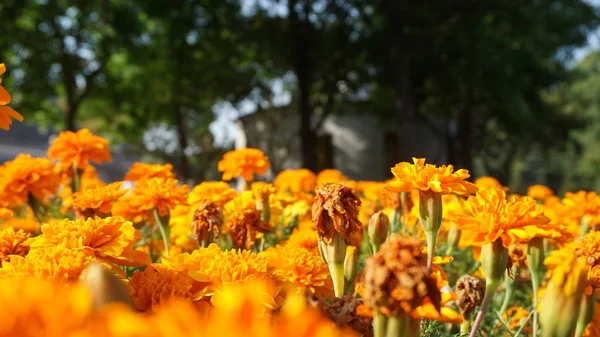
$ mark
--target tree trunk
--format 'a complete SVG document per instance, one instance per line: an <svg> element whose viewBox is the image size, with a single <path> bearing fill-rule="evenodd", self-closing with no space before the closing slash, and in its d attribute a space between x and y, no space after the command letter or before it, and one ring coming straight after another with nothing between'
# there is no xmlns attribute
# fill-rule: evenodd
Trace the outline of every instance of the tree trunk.
<svg viewBox="0 0 600 337"><path fill-rule="evenodd" d="M179 150L180 167L181 179L185 184L190 177L190 171L189 162L184 150L188 147L187 133L183 114L181 110L181 106L177 103L175 103L173 112L175 117L175 122L177 131Z"/></svg>

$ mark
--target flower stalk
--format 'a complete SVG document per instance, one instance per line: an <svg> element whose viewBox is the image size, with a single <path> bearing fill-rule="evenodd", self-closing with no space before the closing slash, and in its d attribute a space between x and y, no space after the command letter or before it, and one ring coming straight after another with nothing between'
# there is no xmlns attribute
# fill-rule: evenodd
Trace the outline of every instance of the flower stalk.
<svg viewBox="0 0 600 337"><path fill-rule="evenodd" d="M593 291L590 295L584 294L581 302L581 306L576 327L576 331L574 337L581 337L587 326L591 321L594 315L595 307L595 295Z"/></svg>
<svg viewBox="0 0 600 337"><path fill-rule="evenodd" d="M533 294L533 336L538 336L538 299L539 289L541 285L543 274L543 262L545 257L544 242L542 238L534 238L529 242L527 250L527 263L530 271L532 284Z"/></svg>
<svg viewBox="0 0 600 337"><path fill-rule="evenodd" d="M442 222L442 195L437 193L427 192L420 191L419 196L420 196L419 203L419 207L420 221L426 236L428 252L427 261L427 267L429 271L431 271L436 242L437 234Z"/></svg>
<svg viewBox="0 0 600 337"><path fill-rule="evenodd" d="M169 245L170 245L169 241L170 237L170 229L168 226L169 221L168 220L169 216L163 217L160 216L156 207L153 211L156 224L159 229L164 245L165 253L166 257L170 257L170 249Z"/></svg>

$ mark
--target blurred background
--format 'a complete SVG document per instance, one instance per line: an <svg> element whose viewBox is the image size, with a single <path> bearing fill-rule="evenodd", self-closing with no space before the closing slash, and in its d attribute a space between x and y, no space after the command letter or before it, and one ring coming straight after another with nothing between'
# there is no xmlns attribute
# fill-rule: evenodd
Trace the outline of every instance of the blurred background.
<svg viewBox="0 0 600 337"><path fill-rule="evenodd" d="M306 167L316 172L334 167L353 180L389 180L391 167L398 162L425 156L429 162L470 169L474 176L492 175L518 193L534 182L548 185L558 192L577 189L600 190L600 1L542 0L435 0L414 1L374 0L0 0L0 61L8 66L3 84L14 98L10 105L25 116L25 123L15 123L9 132L0 132L0 162L10 160L18 153L45 155L48 144L59 131L86 128L110 140L114 161L97 169L106 180L119 180L134 161L171 162L186 183L220 178L215 165L225 151L245 146L261 148L272 160L271 176L286 168Z"/></svg>

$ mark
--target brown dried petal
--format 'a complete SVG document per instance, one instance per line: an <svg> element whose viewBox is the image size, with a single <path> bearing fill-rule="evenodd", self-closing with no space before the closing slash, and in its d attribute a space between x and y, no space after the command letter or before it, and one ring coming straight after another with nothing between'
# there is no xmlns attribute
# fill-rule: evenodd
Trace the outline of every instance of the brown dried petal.
<svg viewBox="0 0 600 337"><path fill-rule="evenodd" d="M319 237L330 245L334 233L337 232L344 237L346 244L356 246L360 245L363 233L362 224L358 218L361 201L353 189L344 184L333 183L329 183L316 187L316 194L312 210L312 219L316 226Z"/></svg>
<svg viewBox="0 0 600 337"><path fill-rule="evenodd" d="M192 233L200 244L206 239L210 231L216 239L220 232L222 226L223 218L220 208L213 202L204 198L200 202L194 214L191 226Z"/></svg>
<svg viewBox="0 0 600 337"><path fill-rule="evenodd" d="M456 303L462 314L467 318L478 305L480 305L485 293L485 284L479 279L470 275L464 275L457 281L456 288L456 293L458 297Z"/></svg>

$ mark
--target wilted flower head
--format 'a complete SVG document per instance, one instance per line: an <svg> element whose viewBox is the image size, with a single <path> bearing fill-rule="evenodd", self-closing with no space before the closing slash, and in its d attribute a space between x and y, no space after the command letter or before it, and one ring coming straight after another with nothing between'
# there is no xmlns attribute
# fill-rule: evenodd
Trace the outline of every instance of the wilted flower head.
<svg viewBox="0 0 600 337"><path fill-rule="evenodd" d="M175 173L172 171L174 167L170 164L151 164L136 162L129 169L124 178L124 180L135 181L153 178L175 179Z"/></svg>
<svg viewBox="0 0 600 337"><path fill-rule="evenodd" d="M476 307L480 305L484 297L485 287L484 283L478 278L468 275L464 275L456 282L456 292L458 296L456 304L465 318L467 319Z"/></svg>
<svg viewBox="0 0 600 337"><path fill-rule="evenodd" d="M98 164L104 161L111 162L111 155L108 146L108 140L91 133L88 129L84 128L76 132L66 131L59 133L58 137L53 141L48 150L48 156L53 159L58 159L61 165L66 169L71 169L75 164L77 168L83 168L88 165L88 159Z"/></svg>
<svg viewBox="0 0 600 337"><path fill-rule="evenodd" d="M477 187L472 183L466 181L470 176L468 171L464 169L460 169L455 172L452 165L438 167L431 164L425 164L425 158L418 159L413 157L413 164L406 162L399 163L392 169L395 179L387 183L385 189L390 192L409 192L415 189L425 192L431 192L441 194L454 194L462 196L469 196L477 191Z"/></svg>
<svg viewBox="0 0 600 337"><path fill-rule="evenodd" d="M225 205L225 212L227 216L227 230L231 235L235 246L239 248L252 249L255 241L259 233L265 233L271 230L270 225L261 219L261 211L256 208L256 201L253 197L251 191L245 191Z"/></svg>
<svg viewBox="0 0 600 337"><path fill-rule="evenodd" d="M12 122L11 118L15 119L19 121L23 121L23 116L17 112L13 109L7 106L11 100L11 96L1 84L3 79L0 77L0 129L9 130L10 126ZM0 63L0 76L5 73L6 67L4 63Z"/></svg>
<svg viewBox="0 0 600 337"><path fill-rule="evenodd" d="M388 316L407 316L422 303L425 298L429 297L435 308L439 311L441 296L436 281L429 273L426 266L426 258L422 253L420 242L414 239L404 238L399 235L395 235L382 245L380 250L377 254L366 261L364 279L364 301L367 306Z"/></svg>
<svg viewBox="0 0 600 337"><path fill-rule="evenodd" d="M330 244L336 232L343 237L348 245L358 246L361 242L363 233L362 224L358 218L359 209L361 202L355 192L349 187L343 184L327 183L316 188L316 195L312 210L312 215L313 221L316 225L320 239Z"/></svg>
<svg viewBox="0 0 600 337"><path fill-rule="evenodd" d="M30 193L40 201L44 201L46 196L50 194L56 193L60 184L60 178L58 173L55 169L55 165L47 158L34 158L27 154L19 154L14 160L4 163L0 168L0 202L14 206L19 206L28 200L28 193Z"/></svg>
<svg viewBox="0 0 600 337"><path fill-rule="evenodd" d="M220 233L223 222L223 215L219 207L214 203L206 199L200 202L196 210L195 210L191 224L191 229L192 233L201 246L203 242L212 242Z"/></svg>
<svg viewBox="0 0 600 337"><path fill-rule="evenodd" d="M229 180L241 176L246 181L252 181L255 173L263 176L271 165L268 158L261 150L252 148L243 148L236 150L227 152L218 163L218 170L223 173L222 180Z"/></svg>

